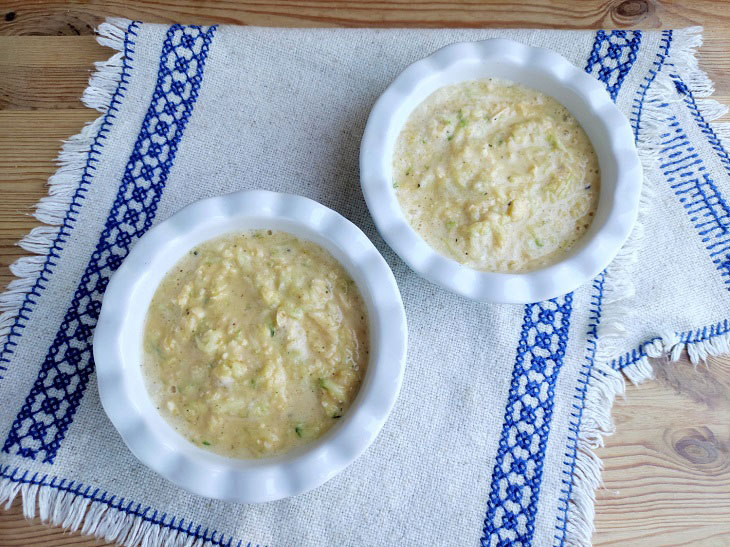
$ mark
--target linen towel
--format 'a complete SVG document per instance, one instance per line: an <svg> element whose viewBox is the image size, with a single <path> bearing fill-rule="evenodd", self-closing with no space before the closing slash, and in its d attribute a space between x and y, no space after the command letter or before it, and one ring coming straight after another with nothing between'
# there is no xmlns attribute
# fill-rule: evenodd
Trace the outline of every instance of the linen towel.
<svg viewBox="0 0 730 547"><path fill-rule="evenodd" d="M33 230L20 244L33 254L12 265L16 277L1 297L0 342L0 501L10 503L20 492L26 516L34 516L37 503L43 520L129 545L485 545L586 545L591 541L594 491L600 480L600 463L592 451L611 430L610 408L614 397L624 390L624 375L637 383L652 376L647 357L666 354L676 359L685 347L693 361L729 351L730 234L728 128L709 123L723 108L709 98L713 85L699 69L693 51L701 44L701 30L567 32L528 30L320 30L152 25L115 19L100 25L98 41L119 51L98 67L82 100L102 115L64 145L48 196L39 205L35 216L47 225ZM226 503L189 495L141 465L126 448L99 405L91 349L94 327L108 279L146 229L199 198L255 187L304 195L335 209L363 229L387 260L398 281L409 322L409 358L400 398L378 439L359 460L320 488L294 498L258 505ZM372 225L358 185L358 145L371 105L392 79L409 64L452 42L505 37L556 51L600 81L630 121L645 168L642 213L633 237L609 268L584 287L553 300L521 306L493 305L467 301L417 277L384 243Z"/></svg>

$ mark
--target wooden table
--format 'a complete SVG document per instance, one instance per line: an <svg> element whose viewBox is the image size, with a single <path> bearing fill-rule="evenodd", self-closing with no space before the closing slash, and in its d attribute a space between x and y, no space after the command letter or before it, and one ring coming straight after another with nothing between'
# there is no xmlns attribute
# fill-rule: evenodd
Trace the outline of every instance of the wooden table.
<svg viewBox="0 0 730 547"><path fill-rule="evenodd" d="M314 1L224 1L199 8L192 0L164 1L47 2L2 0L0 7L0 239L0 287L12 279L7 266L25 253L14 244L38 223L30 214L35 203L46 194L45 183L53 171L60 140L78 132L83 124L99 115L79 103L93 61L106 59L111 52L95 43L92 30L107 16L120 16L154 22L218 23L281 26L472 27L620 28L675 28L697 24L705 26L705 44L700 53L701 64L716 84L715 99L730 104L730 3L704 0L680 1L625 0L484 2L451 0L414 2ZM627 390L626 400L619 400L613 410L618 431L598 453L605 465L605 487L597 493L595 544L603 545L730 545L730 358L719 358L695 369L684 362L657 366L657 380ZM94 545L102 542L24 520L18 499L8 511L0 513L0 545Z"/></svg>

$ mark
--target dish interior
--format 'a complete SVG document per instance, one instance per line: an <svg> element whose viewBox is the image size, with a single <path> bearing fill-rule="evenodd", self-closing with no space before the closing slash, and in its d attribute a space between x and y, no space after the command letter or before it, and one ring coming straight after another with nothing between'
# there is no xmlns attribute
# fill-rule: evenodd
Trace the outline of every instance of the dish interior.
<svg viewBox="0 0 730 547"><path fill-rule="evenodd" d="M121 323L120 342L125 345L141 348L139 352L125 352L123 365L130 372L123 376L127 389L139 395L135 401L141 415L145 417L148 427L155 431L161 442L174 452L179 451L193 453L196 459L206 463L244 468L261 466L269 462L293 462L297 457L315 450L343 429L371 388L373 374L371 364L378 359L378 341L377 316L372 295L373 289L359 270L355 268L346 253L330 240L299 222L285 218L251 217L241 218L211 217L192 234L168 238L157 254L144 265L146 274L138 279L129 296L142 309L147 310L158 287L169 270L194 248L205 242L227 234L261 230L270 230L295 234L297 238L316 244L325 250L341 265L358 288L365 307L370 350L365 373L360 388L349 409L329 430L316 440L296 447L284 453L256 459L234 458L212 452L205 446L197 446L176 431L158 411L155 402L148 393L142 368L143 345L146 314L131 314ZM175 227L170 227L170 233L176 233Z"/></svg>
<svg viewBox="0 0 730 547"><path fill-rule="evenodd" d="M578 253L603 226L613 205L614 196L611 191L618 174L618 165L609 148L610 137L602 124L596 122L590 96L586 99L575 88L571 81L560 81L547 70L535 65L526 70L521 59L506 55L497 60L493 59L487 61L477 58L465 58L454 62L442 71L434 73L422 79L408 92L395 110L385 133L381 170L387 176L389 189L397 203L396 188L393 188L393 161L397 140L413 111L434 92L443 87L467 81L495 78L523 85L552 97L572 114L588 136L598 158L601 184L598 206L593 221L581 239L566 253L565 259ZM407 70L417 71L418 67L414 65ZM398 214L403 215L402 210L398 207Z"/></svg>
<svg viewBox="0 0 730 547"><path fill-rule="evenodd" d="M338 262L322 247L283 231L258 230L228 234L205 242L188 252L163 278L148 309L143 348L143 370L149 392L163 416L190 441L217 453L242 458L258 458L281 454L319 438L343 417L358 391L366 369L369 350L366 311L356 285Z"/></svg>
<svg viewBox="0 0 730 547"><path fill-rule="evenodd" d="M463 82L439 88L412 112L397 141L394 157L394 186L402 209L411 226L439 253L475 270L509 273L530 271L560 261L583 235L592 222L600 186L597 159L590 140L570 112L552 98L531 88L506 80L491 78Z"/></svg>

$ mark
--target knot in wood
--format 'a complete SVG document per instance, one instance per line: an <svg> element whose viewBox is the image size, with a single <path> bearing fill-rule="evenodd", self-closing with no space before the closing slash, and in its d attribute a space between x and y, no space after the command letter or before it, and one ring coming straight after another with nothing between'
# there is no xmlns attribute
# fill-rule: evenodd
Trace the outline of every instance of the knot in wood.
<svg viewBox="0 0 730 547"><path fill-rule="evenodd" d="M678 440L675 444L675 450L679 455L695 465L706 465L715 461L718 457L718 450L713 442L713 438L706 438L700 435L688 435Z"/></svg>
<svg viewBox="0 0 730 547"><path fill-rule="evenodd" d="M615 9L617 15L623 18L639 18L644 16L648 13L650 8L648 0L625 0L616 6Z"/></svg>

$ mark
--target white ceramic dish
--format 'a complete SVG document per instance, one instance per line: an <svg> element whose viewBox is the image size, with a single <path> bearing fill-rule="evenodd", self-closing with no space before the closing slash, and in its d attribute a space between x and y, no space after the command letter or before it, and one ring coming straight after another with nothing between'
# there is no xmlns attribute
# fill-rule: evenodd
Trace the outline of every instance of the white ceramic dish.
<svg viewBox="0 0 730 547"><path fill-rule="evenodd" d="M376 102L369 117L361 144L360 171L362 189L371 214L380 233L397 254L417 273L451 291L476 300L504 303L527 303L551 298L571 291L593 278L612 261L629 235L637 217L642 180L642 170L629 123L612 101L602 84L554 52L503 39L450 45L413 64L401 73ZM513 274L492 273L473 270L437 253L411 228L401 210L392 182L392 156L395 142L410 113L435 90L450 83L493 77L514 81L548 94L560 102L575 116L590 138L599 159L601 178L599 205L591 227L569 255L559 263L527 273Z"/></svg>
<svg viewBox="0 0 730 547"><path fill-rule="evenodd" d="M149 231L142 237L113 276L106 291L94 339L94 355L101 401L107 414L129 448L140 461L174 483L194 493L209 497L244 502L264 502L299 494L322 484L355 460L374 440L384 423L397 397L404 372L407 339L406 318L396 282L387 264L369 240L357 227L337 213L307 198L264 191L246 191L199 201L185 208ZM192 247L224 233L257 228L267 228L286 231L319 244L341 262L359 287L369 314L371 348L369 365L360 390L352 406L335 427L317 441L279 457L257 460L241 460L224 457L202 449L181 436L160 416L146 389L140 368L144 324L148 306L159 283L170 268Z"/></svg>

